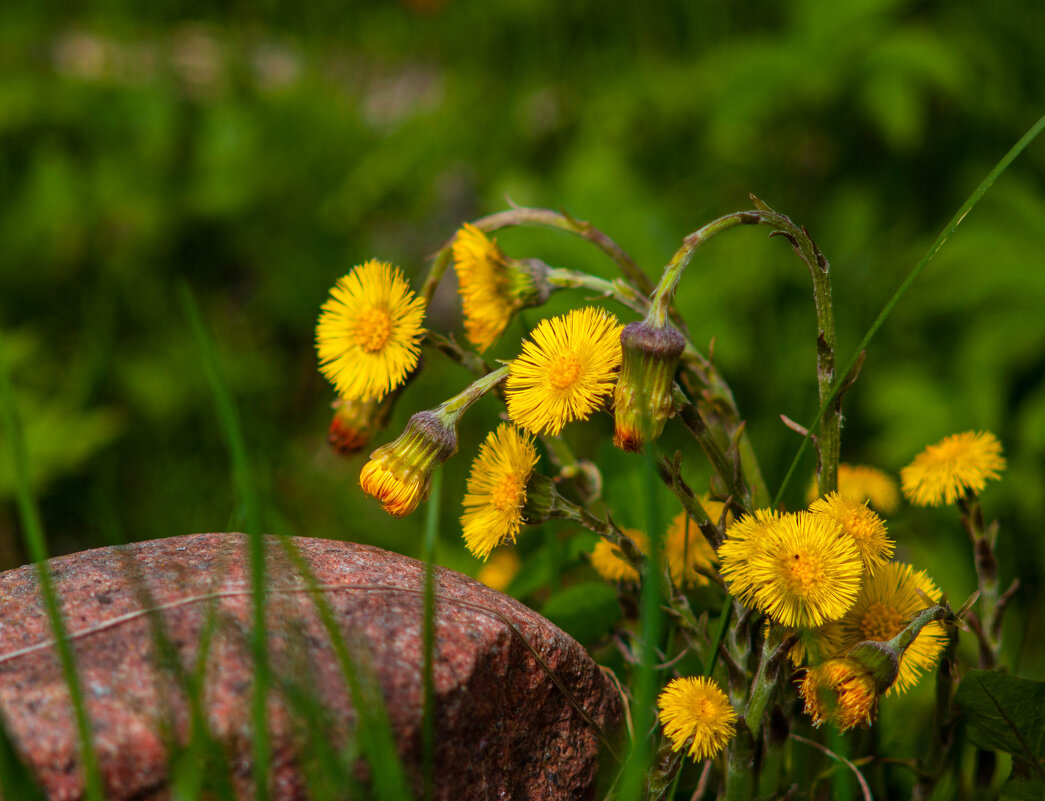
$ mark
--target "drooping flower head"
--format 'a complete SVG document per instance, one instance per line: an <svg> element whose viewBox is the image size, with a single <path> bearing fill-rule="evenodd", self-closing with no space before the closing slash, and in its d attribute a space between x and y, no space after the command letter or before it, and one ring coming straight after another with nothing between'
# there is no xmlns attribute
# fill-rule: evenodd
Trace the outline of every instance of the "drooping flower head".
<svg viewBox="0 0 1045 801"><path fill-rule="evenodd" d="M718 560L713 549L696 523L684 511L674 517L669 526L664 543L665 556L673 583L680 588L706 585L710 580L703 574L713 570L713 566ZM705 507L705 511L713 515L712 510Z"/></svg>
<svg viewBox="0 0 1045 801"><path fill-rule="evenodd" d="M463 500L464 512L461 519L466 547L477 557L485 560L496 545L514 541L523 524L523 511L527 498L527 485L538 460L536 449L531 438L520 433L514 426L504 423L488 435L473 463Z"/></svg>
<svg viewBox="0 0 1045 801"><path fill-rule="evenodd" d="M360 484L364 492L380 501L384 510L395 517L402 517L412 512L429 495L432 471L457 451L456 431L452 427L448 427L437 412L421 411L412 416L402 434L396 440L375 450L361 471Z"/></svg>
<svg viewBox="0 0 1045 801"><path fill-rule="evenodd" d="M935 601L939 599L940 592L923 570L915 571L911 565L898 562L890 562L878 570L873 577L866 578L854 605L836 625L839 637L835 644L835 654L842 654L861 641L888 641L901 632L912 617L924 609L926 605L915 591L920 591ZM932 622L925 626L904 652L899 664L899 675L887 693L902 693L916 684L922 673L933 667L946 643L946 630L941 622Z"/></svg>
<svg viewBox="0 0 1045 801"><path fill-rule="evenodd" d="M369 260L338 280L328 300L323 304L316 328L316 343L321 371L343 397L360 400L380 399L404 381L417 364L420 352L419 342L425 332L422 326L425 310L424 300L415 296L399 269L387 263Z"/></svg>
<svg viewBox="0 0 1045 801"><path fill-rule="evenodd" d="M518 309L544 302L550 294L552 288L544 279L545 266L536 260L518 261L506 257L494 240L474 225L465 223L455 236L452 249L467 338L480 352L484 351L498 339Z"/></svg>
<svg viewBox="0 0 1045 801"><path fill-rule="evenodd" d="M620 548L601 538L593 550L590 557L592 566L601 577L608 581L631 582L638 582L640 577L638 572L635 568L624 556ZM649 553L649 541L647 536L639 530L628 529L624 532L638 547L645 555Z"/></svg>
<svg viewBox="0 0 1045 801"><path fill-rule="evenodd" d="M863 503L844 498L838 493L831 493L812 504L809 510L811 514L823 516L838 523L844 536L851 538L855 543L865 568L869 575L891 558L895 544L888 538L885 525L879 516Z"/></svg>
<svg viewBox="0 0 1045 801"><path fill-rule="evenodd" d="M751 542L737 549L725 549L737 524L730 528L726 543L719 550L723 575L730 584L730 592L787 627L816 627L842 616L853 604L858 593L863 566L854 541L841 535L838 524L824 517L800 512L785 515L764 525L757 536L757 543Z"/></svg>
<svg viewBox="0 0 1045 801"><path fill-rule="evenodd" d="M997 479L1006 465L998 439L989 432L966 432L948 436L937 444L929 446L916 457L913 462L901 471L902 488L905 496L914 503L921 506L952 504L967 491L980 493L989 479Z"/></svg>
<svg viewBox="0 0 1045 801"><path fill-rule="evenodd" d="M674 751L679 752L687 748L688 755L697 761L711 758L721 751L735 734L736 713L725 694L712 679L687 677L672 680L658 697L659 719Z"/></svg>
<svg viewBox="0 0 1045 801"><path fill-rule="evenodd" d="M870 724L876 711L877 695L874 677L860 664L849 659L835 658L826 661L814 668L808 670L800 686L800 694L805 702L804 710L813 720L814 725L818 727L828 721L835 723L842 732L862 723Z"/></svg>
<svg viewBox="0 0 1045 801"><path fill-rule="evenodd" d="M612 391L614 375L621 361L620 326L615 317L601 309L586 307L555 318L542 320L532 333L532 339L524 343L521 355L512 361L506 385L508 413L516 424L534 433L558 434L567 422L585 419L600 406Z"/></svg>

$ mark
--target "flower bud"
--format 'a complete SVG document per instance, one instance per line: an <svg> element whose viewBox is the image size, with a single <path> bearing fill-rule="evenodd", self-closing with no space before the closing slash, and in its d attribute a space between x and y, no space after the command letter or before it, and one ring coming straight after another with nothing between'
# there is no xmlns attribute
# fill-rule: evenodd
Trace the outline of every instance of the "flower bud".
<svg viewBox="0 0 1045 801"><path fill-rule="evenodd" d="M899 674L899 664L902 653L889 642L869 641L863 641L856 645L846 654L847 658L861 664L874 680L877 693L881 694L891 687Z"/></svg>
<svg viewBox="0 0 1045 801"><path fill-rule="evenodd" d="M457 439L454 427L446 425L442 416L432 411L422 411L413 415L399 438L375 450L360 473L360 483L364 492L380 501L385 511L396 517L402 517L414 511L419 503L429 496L432 471L457 451Z"/></svg>
<svg viewBox="0 0 1045 801"><path fill-rule="evenodd" d="M348 457L365 448L373 434L382 428L392 407L388 399L393 397L394 393L383 400L361 400L342 397L332 403L334 415L330 425L327 442L339 456Z"/></svg>
<svg viewBox="0 0 1045 801"><path fill-rule="evenodd" d="M846 658L832 658L815 667L808 670L800 686L800 694L805 702L804 710L813 720L816 727L827 721L834 723L843 732L860 723L870 724L876 712L878 695L875 679L859 662Z"/></svg>
<svg viewBox="0 0 1045 801"><path fill-rule="evenodd" d="M614 445L626 451L638 452L645 443L658 439L673 410L672 389L676 367L686 344L680 332L670 327L656 327L646 322L636 322L625 326L621 334L622 358L620 373L614 395L615 432Z"/></svg>

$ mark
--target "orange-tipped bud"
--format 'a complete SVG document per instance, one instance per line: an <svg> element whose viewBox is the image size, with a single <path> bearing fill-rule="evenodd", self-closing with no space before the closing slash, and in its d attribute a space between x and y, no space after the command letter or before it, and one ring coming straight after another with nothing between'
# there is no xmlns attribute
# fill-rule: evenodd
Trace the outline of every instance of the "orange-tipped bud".
<svg viewBox="0 0 1045 801"><path fill-rule="evenodd" d="M399 438L375 450L361 472L360 483L364 492L380 501L385 511L396 517L402 517L412 512L429 495L432 471L457 451L456 433L452 426L447 426L437 412L423 411L413 415Z"/></svg>
<svg viewBox="0 0 1045 801"><path fill-rule="evenodd" d="M655 440L660 436L667 420L673 413L672 389L676 367L685 345L683 336L676 330L669 327L659 328L644 322L626 325L621 334L622 356L620 375L614 392L615 446L626 451L637 452L648 442Z"/></svg>

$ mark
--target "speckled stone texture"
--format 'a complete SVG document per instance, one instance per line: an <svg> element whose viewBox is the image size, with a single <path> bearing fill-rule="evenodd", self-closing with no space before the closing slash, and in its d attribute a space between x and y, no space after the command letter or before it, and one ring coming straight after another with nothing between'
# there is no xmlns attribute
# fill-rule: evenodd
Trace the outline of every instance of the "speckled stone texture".
<svg viewBox="0 0 1045 801"><path fill-rule="evenodd" d="M253 671L248 642L251 604L245 536L237 534L200 534L71 554L50 561L71 634L108 798L139 801L167 798L169 752L188 735L189 715L175 660L160 660L156 632L161 627L185 670L193 668L211 597L217 615L206 671L205 711L212 734L230 754L230 772L242 798L250 798L250 703ZM610 733L619 726L620 704L612 684L573 639L528 608L457 573L439 568L434 680L436 691L435 796L440 799L581 799L593 796L600 740L577 707ZM367 545L297 538L292 540L308 563L357 655L365 645L385 699L401 757L420 795L423 564ZM300 768L311 736L338 746L354 728L356 717L334 653L308 592L277 539L266 538L269 585L267 624L275 680L269 715L273 753L272 789L277 800L308 799ZM0 712L19 749L54 801L81 799L83 788L71 706L32 565L0 575ZM303 692L328 714L327 730L317 733L302 722L299 703L288 701ZM526 644L540 656L562 687L535 660Z"/></svg>

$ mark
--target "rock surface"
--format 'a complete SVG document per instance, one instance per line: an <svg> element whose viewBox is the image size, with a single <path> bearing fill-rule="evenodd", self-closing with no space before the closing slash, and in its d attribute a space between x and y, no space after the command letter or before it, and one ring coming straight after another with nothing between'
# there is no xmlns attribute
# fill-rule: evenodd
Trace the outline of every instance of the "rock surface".
<svg viewBox="0 0 1045 801"><path fill-rule="evenodd" d="M210 607L216 614L207 664L203 707L211 736L225 747L230 777L240 796L250 798L251 700L254 672L249 643L251 601L245 536L236 534L201 534L79 553L50 560L73 645L108 799L146 801L168 797L171 755L188 736L190 716L180 670L194 670ZM573 639L528 608L453 571L437 568L435 687L435 797L441 799L569 799L592 797L601 741L578 707L608 732L619 726L620 702L611 683ZM357 658L366 650L386 703L400 756L419 797L421 752L423 563L372 547L325 540L293 539L317 580ZM305 584L277 539L266 538L268 582L267 619L274 689L269 701L273 797L279 801L307 798L308 767L326 743L338 748L349 742L357 720L337 659ZM33 566L0 574L0 711L14 741L53 801L70 801L83 796L83 782L71 706ZM157 629L163 630L176 658L161 659ZM302 715L307 708L321 711L327 724L318 727L316 713ZM366 768L359 761L355 773L366 782ZM530 647L549 669L534 660Z"/></svg>

